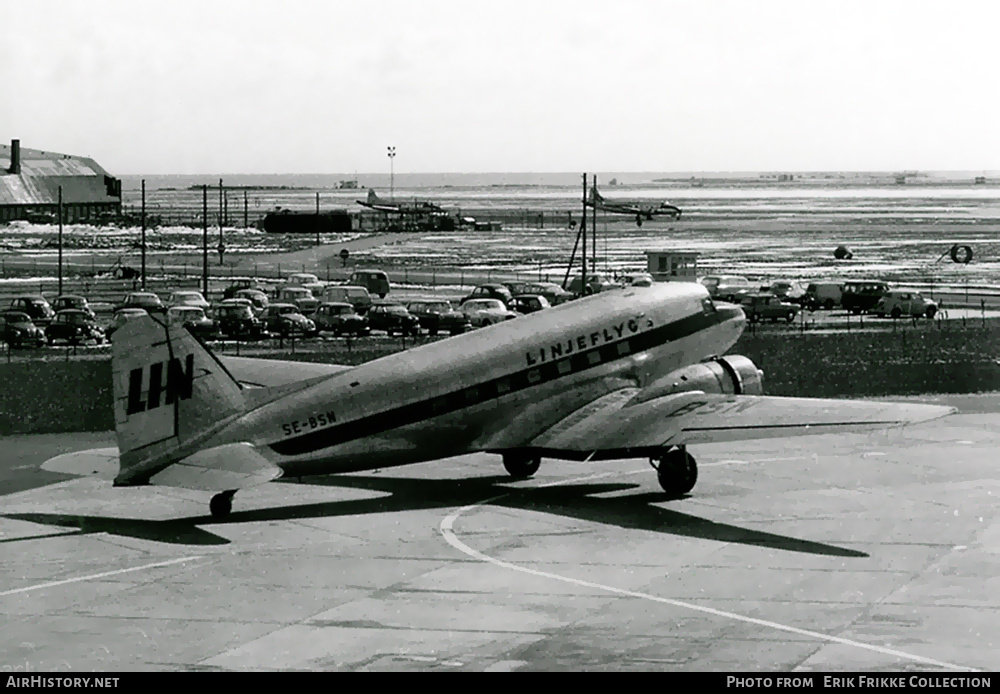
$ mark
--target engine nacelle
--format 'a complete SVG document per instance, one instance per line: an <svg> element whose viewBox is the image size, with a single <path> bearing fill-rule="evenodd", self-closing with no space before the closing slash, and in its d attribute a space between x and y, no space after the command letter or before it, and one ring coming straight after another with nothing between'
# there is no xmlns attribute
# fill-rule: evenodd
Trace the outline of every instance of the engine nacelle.
<svg viewBox="0 0 1000 694"><path fill-rule="evenodd" d="M713 359L676 370L652 383L641 391L631 402L638 403L677 393L689 391L702 391L706 393L763 395L763 372L748 358L738 355L731 355Z"/></svg>

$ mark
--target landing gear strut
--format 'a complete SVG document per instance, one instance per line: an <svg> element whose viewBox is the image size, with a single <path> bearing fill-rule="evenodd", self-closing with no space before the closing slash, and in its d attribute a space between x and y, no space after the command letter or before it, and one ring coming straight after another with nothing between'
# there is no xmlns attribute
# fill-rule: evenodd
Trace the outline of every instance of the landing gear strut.
<svg viewBox="0 0 1000 694"><path fill-rule="evenodd" d="M697 468L695 460L686 450L686 446L680 446L671 449L658 458L650 458L650 464L656 469L659 483L665 492L672 498L680 498L692 490L697 480Z"/></svg>
<svg viewBox="0 0 1000 694"><path fill-rule="evenodd" d="M519 479L528 478L537 472L540 466L541 457L533 457L529 454L503 454L503 464L508 473L514 478Z"/></svg>
<svg viewBox="0 0 1000 694"><path fill-rule="evenodd" d="M210 510L213 517L218 518L225 518L230 514L232 507L232 500L236 492L236 490L222 492L213 496L210 502Z"/></svg>

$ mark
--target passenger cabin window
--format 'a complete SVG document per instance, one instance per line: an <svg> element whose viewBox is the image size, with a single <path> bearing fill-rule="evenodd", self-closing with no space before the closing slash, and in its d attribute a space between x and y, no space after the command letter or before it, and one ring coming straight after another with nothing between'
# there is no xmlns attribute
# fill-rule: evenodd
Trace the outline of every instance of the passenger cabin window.
<svg viewBox="0 0 1000 694"><path fill-rule="evenodd" d="M710 297L707 297L702 300L702 309L704 314L708 315L712 315L716 313L716 308L713 301Z"/></svg>

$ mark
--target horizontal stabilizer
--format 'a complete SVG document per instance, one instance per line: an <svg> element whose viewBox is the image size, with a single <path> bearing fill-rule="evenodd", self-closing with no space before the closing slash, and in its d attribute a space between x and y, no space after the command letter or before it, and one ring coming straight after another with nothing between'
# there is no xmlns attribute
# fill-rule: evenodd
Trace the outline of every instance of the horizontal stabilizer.
<svg viewBox="0 0 1000 694"><path fill-rule="evenodd" d="M71 452L54 457L42 464L41 468L48 472L81 476L92 476L109 481L113 480L119 471L119 451L117 447L112 447Z"/></svg>
<svg viewBox="0 0 1000 694"><path fill-rule="evenodd" d="M227 491L260 485L280 477L282 470L267 460L249 443L242 442L221 445L197 452L167 467L150 478L151 484L207 491Z"/></svg>

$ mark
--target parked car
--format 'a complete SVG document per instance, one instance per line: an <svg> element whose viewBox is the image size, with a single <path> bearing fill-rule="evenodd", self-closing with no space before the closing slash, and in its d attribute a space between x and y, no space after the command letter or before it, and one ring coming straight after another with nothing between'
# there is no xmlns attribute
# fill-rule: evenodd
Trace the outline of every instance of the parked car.
<svg viewBox="0 0 1000 694"><path fill-rule="evenodd" d="M337 336L347 334L362 336L367 335L371 332L367 320L357 313L353 305L345 302L324 302L319 305L313 317L318 332L328 331Z"/></svg>
<svg viewBox="0 0 1000 694"><path fill-rule="evenodd" d="M40 296L26 296L13 297L7 310L26 313L33 323L39 325L47 324L54 316L55 312L44 298Z"/></svg>
<svg viewBox="0 0 1000 694"><path fill-rule="evenodd" d="M502 283L508 290L512 296L528 293L524 288L531 282L523 281L512 281Z"/></svg>
<svg viewBox="0 0 1000 694"><path fill-rule="evenodd" d="M734 275L720 275L716 276L707 276L698 281L708 289L711 298L732 303L739 303L743 297L754 292L754 287L746 277Z"/></svg>
<svg viewBox="0 0 1000 694"><path fill-rule="evenodd" d="M316 275L311 273L299 272L301 273L293 273L288 276L283 287L299 287L307 289L314 293L314 297L320 295L327 284L320 281ZM282 287L278 287L279 294Z"/></svg>
<svg viewBox="0 0 1000 694"><path fill-rule="evenodd" d="M260 320L250 305L235 301L227 300L215 308L215 320L218 330L222 335L235 339L260 339L268 336L268 332L263 321Z"/></svg>
<svg viewBox="0 0 1000 694"><path fill-rule="evenodd" d="M621 285L601 273L587 273L587 287L585 291L582 285L582 278L579 274L571 280L566 288L568 292L576 296L581 296L616 288L620 288Z"/></svg>
<svg viewBox="0 0 1000 694"><path fill-rule="evenodd" d="M56 298L52 304L52 308L56 313L66 309L76 309L84 311L92 319L96 319L96 314L91 308L86 298L74 295L63 295Z"/></svg>
<svg viewBox="0 0 1000 694"><path fill-rule="evenodd" d="M268 332L285 337L296 335L307 337L318 335L314 322L302 314L298 306L290 303L272 303L268 307L262 317Z"/></svg>
<svg viewBox="0 0 1000 694"><path fill-rule="evenodd" d="M260 291L264 291L264 287L254 280L246 279L239 279L234 281L223 291L223 298L227 299L235 297L237 292L244 289L251 289Z"/></svg>
<svg viewBox="0 0 1000 694"><path fill-rule="evenodd" d="M773 323L780 319L792 323L800 310L799 306L782 300L770 293L759 293L744 296L740 305L749 322L758 322L765 319L770 319Z"/></svg>
<svg viewBox="0 0 1000 694"><path fill-rule="evenodd" d="M124 308L116 311L110 323L105 329L105 334L108 339L111 339L113 334L129 320L133 319L138 316L149 315L145 309L137 308Z"/></svg>
<svg viewBox="0 0 1000 694"><path fill-rule="evenodd" d="M472 327L465 314L455 310L447 300L441 299L425 299L412 301L407 304L407 308L410 313L418 318L421 328L428 330L429 334L434 335L442 331L454 335L465 332Z"/></svg>
<svg viewBox="0 0 1000 694"><path fill-rule="evenodd" d="M508 306L510 310L522 314L527 314L539 311L544 309L551 308L551 305L545 296L529 294L515 296Z"/></svg>
<svg viewBox="0 0 1000 694"><path fill-rule="evenodd" d="M44 331L35 325L28 314L21 311L8 311L0 312L0 340L4 341L12 348L18 348L30 346L43 346L46 342L46 337Z"/></svg>
<svg viewBox="0 0 1000 694"><path fill-rule="evenodd" d="M791 280L777 280L772 282L767 286L766 290L772 294L785 301L792 303L800 304L805 294L806 288L802 282Z"/></svg>
<svg viewBox="0 0 1000 694"><path fill-rule="evenodd" d="M468 318L472 327L482 327L515 318L520 315L510 310L499 299L471 299L461 305L460 309Z"/></svg>
<svg viewBox="0 0 1000 694"><path fill-rule="evenodd" d="M233 298L245 299L251 302L253 309L258 315L266 309L270 302L266 293L260 289L240 289L236 291Z"/></svg>
<svg viewBox="0 0 1000 694"><path fill-rule="evenodd" d="M552 307L572 299L574 295L557 284L549 282L529 282L522 284L521 291L516 292L512 292L513 296L526 295L543 295Z"/></svg>
<svg viewBox="0 0 1000 694"><path fill-rule="evenodd" d="M308 315L314 313L320 302L315 298L310 290L304 287L283 287L278 291L277 301L280 303L290 303L295 304L303 315Z"/></svg>
<svg viewBox="0 0 1000 694"><path fill-rule="evenodd" d="M843 283L835 281L833 282L815 282L811 283L807 286L802 305L811 310L815 310L820 308L831 310L836 306L841 305L843 292Z"/></svg>
<svg viewBox="0 0 1000 694"><path fill-rule="evenodd" d="M632 286L639 287L645 287L652 286L654 279L649 273L643 272L639 273L632 273L619 276L617 281L623 286L628 287Z"/></svg>
<svg viewBox="0 0 1000 694"><path fill-rule="evenodd" d="M216 336L216 326L214 321L206 316L205 310L197 306L179 305L168 308L166 316L168 324L184 324L195 335L203 339L209 339Z"/></svg>
<svg viewBox="0 0 1000 694"><path fill-rule="evenodd" d="M373 303L371 296L367 289L364 287L353 285L334 285L326 287L323 293L323 300L327 302L342 303L348 303L352 304L357 312L362 315L366 313Z"/></svg>
<svg viewBox="0 0 1000 694"><path fill-rule="evenodd" d="M879 317L889 316L896 318L907 316L933 318L938 309L938 304L930 299L924 298L920 292L900 289L894 289L889 291L880 298L872 311Z"/></svg>
<svg viewBox="0 0 1000 694"><path fill-rule="evenodd" d="M384 298L390 291L390 284L388 276L384 271L376 270L360 270L353 272L347 283L356 286L361 286L367 289L370 294Z"/></svg>
<svg viewBox="0 0 1000 694"><path fill-rule="evenodd" d="M878 302L889 290L889 284L883 281L866 280L862 281L848 281L844 283L842 291L841 304L845 310L857 315L863 312L869 312L874 309Z"/></svg>
<svg viewBox="0 0 1000 694"><path fill-rule="evenodd" d="M98 325L95 319L83 310L75 309L65 309L58 312L45 329L45 335L49 344L54 344L58 339L74 345L91 340L100 345L106 341L105 333Z"/></svg>
<svg viewBox="0 0 1000 694"><path fill-rule="evenodd" d="M148 313L166 313L166 307L156 293L150 292L133 292L126 295L121 304L116 307L116 311L128 308L133 308L142 309Z"/></svg>
<svg viewBox="0 0 1000 694"><path fill-rule="evenodd" d="M487 284L478 286L468 295L462 298L459 302L460 306L468 301L475 299L495 299L501 301L506 307L512 299L512 295L505 285L499 284Z"/></svg>
<svg viewBox="0 0 1000 694"><path fill-rule="evenodd" d="M415 336L419 334L420 326L419 318L409 313L404 305L393 303L375 303L369 310L366 315L370 329L384 330L389 334L399 333L403 335L411 335Z"/></svg>
<svg viewBox="0 0 1000 694"><path fill-rule="evenodd" d="M176 290L171 293L167 302L167 307L180 306L192 306L207 310L210 305L200 292L193 290Z"/></svg>

